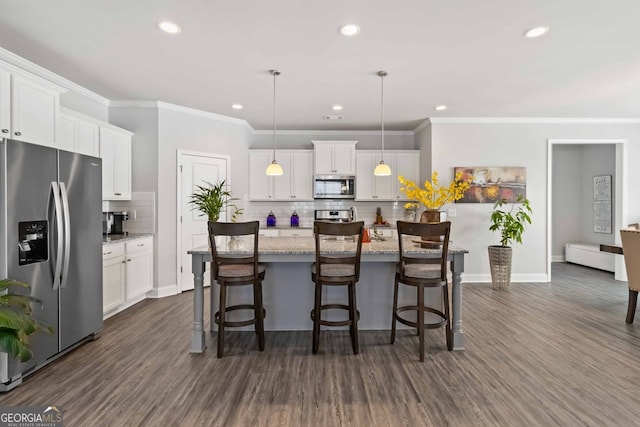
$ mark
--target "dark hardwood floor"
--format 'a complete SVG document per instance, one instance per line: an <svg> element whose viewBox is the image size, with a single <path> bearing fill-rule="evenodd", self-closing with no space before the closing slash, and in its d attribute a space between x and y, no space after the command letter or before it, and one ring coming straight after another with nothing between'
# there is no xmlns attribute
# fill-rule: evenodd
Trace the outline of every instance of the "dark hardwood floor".
<svg viewBox="0 0 640 427"><path fill-rule="evenodd" d="M640 324L626 325L627 283L615 282L612 274L573 265L553 264L553 283L513 284L510 292L492 291L490 284L465 284L463 291L463 325L467 348L464 352L447 352L442 330L427 332L425 363L418 362L417 336L400 330L395 345L388 345L389 331L360 331L360 355L352 355L348 331L322 331L320 355L311 355L311 332L267 332L266 351L259 353L254 332L228 332L224 358L216 359L214 337L209 335L207 352L200 355L189 354L189 340L192 321L192 294L146 301L106 321L101 339L83 346L28 378L22 386L0 397L0 405L63 405L66 426L271 426L332 426L336 425L389 426L447 425L460 426L583 426L639 425L640 413Z"/></svg>

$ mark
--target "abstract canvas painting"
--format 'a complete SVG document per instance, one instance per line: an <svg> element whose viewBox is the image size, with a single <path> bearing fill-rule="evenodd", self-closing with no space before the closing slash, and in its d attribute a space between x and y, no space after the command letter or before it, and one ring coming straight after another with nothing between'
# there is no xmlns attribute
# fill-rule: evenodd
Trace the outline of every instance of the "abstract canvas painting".
<svg viewBox="0 0 640 427"><path fill-rule="evenodd" d="M493 203L500 199L505 199L509 202L515 202L519 194L526 197L526 167L482 167L454 167L454 174L461 173L463 181L471 177L471 186L465 193L464 197L455 203Z"/></svg>

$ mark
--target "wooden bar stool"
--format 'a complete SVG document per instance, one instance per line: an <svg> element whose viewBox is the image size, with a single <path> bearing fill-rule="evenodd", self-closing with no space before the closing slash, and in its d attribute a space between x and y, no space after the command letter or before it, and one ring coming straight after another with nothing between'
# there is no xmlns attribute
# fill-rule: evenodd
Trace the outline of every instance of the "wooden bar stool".
<svg viewBox="0 0 640 427"><path fill-rule="evenodd" d="M262 281L265 276L265 269L263 265L258 263L258 240L259 222L234 223L216 222L208 221L208 227L213 259L212 263L211 276L220 285L219 306L219 311L213 314L214 300L213 290L211 288L211 325L215 322L218 326L217 357L221 358L223 354L224 332L224 327L240 327L254 324L258 340L259 351L264 351L265 345L264 320L266 313L262 301ZM227 287L253 285L253 304L243 304L226 307ZM226 312L244 309L254 310L254 318L242 321L225 321ZM244 239L243 243L247 241L247 237L253 240L253 250L249 249L249 256L244 249L241 254L229 253L229 245L237 239ZM224 247L219 247L216 241L216 237L223 237L220 242L224 241ZM221 256L220 251L227 252Z"/></svg>
<svg viewBox="0 0 640 427"><path fill-rule="evenodd" d="M424 330L445 327L447 346L448 350L452 350L452 338L450 320L446 263L451 222L433 223L418 223L399 221L397 223L400 262L396 266L392 320L391 344L395 343L396 327L396 321L417 329L419 338L419 347L420 361L424 361ZM398 307L398 293L399 283L417 288L417 305ZM429 242L421 245L431 246L438 251L438 257L428 258L418 253L407 254L405 250L412 240L417 240L422 241L428 238ZM424 305L424 288L441 288L444 311ZM417 311L417 322L410 321L400 316L403 311ZM425 324L424 316L425 312L433 313L439 317L439 321Z"/></svg>
<svg viewBox="0 0 640 427"><path fill-rule="evenodd" d="M352 345L354 355L359 352L357 323L360 317L356 301L356 290L355 286L359 279L361 252L364 227L364 222L344 223L336 223L320 221L315 221L314 226L316 252L315 256L316 260L311 266L312 280L315 284L315 292L314 307L311 311L311 318L314 324L313 329L313 354L317 354L319 347L320 326L344 326L349 325ZM322 304L322 286L347 286L349 304ZM338 321L322 320L321 311L329 309L340 309L348 311L348 320Z"/></svg>

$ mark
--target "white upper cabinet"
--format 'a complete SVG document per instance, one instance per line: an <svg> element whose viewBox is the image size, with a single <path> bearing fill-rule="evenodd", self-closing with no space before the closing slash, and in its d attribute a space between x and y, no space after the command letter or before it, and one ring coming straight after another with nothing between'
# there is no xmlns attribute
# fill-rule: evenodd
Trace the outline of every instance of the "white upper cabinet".
<svg viewBox="0 0 640 427"><path fill-rule="evenodd" d="M313 150L282 150L277 152L276 159L283 169L283 175L273 177L274 192L273 192L274 200L285 201L313 200L313 193L312 189L313 181Z"/></svg>
<svg viewBox="0 0 640 427"><path fill-rule="evenodd" d="M381 151L358 150L356 156L357 162L356 185L356 200L361 201L374 200L372 201L389 200L407 200L406 195L400 191L400 185L397 179L398 174L417 183L418 185L420 174L419 166L420 158L420 153L416 150L390 151L385 151L384 156L385 163L390 166L392 173L390 176L374 176L373 171L382 158Z"/></svg>
<svg viewBox="0 0 640 427"><path fill-rule="evenodd" d="M61 108L58 130L58 144L61 149L87 155L98 157L100 156L100 142L99 144L100 125L94 120L87 118L83 115L67 109Z"/></svg>
<svg viewBox="0 0 640 427"><path fill-rule="evenodd" d="M0 135L4 137L58 148L56 143L59 103L59 95L62 90L54 86L26 76L11 73L5 70L0 70Z"/></svg>
<svg viewBox="0 0 640 427"><path fill-rule="evenodd" d="M320 175L355 175L356 169L356 155L355 146L358 141L311 141L314 145L315 169L315 174Z"/></svg>
<svg viewBox="0 0 640 427"><path fill-rule="evenodd" d="M258 201L273 200L273 177L267 176L266 173L266 169L273 159L273 150L249 150L249 196L250 200Z"/></svg>
<svg viewBox="0 0 640 427"><path fill-rule="evenodd" d="M374 171L375 167L381 160L381 151L368 151L362 150L356 152L357 167L356 180L356 200L360 201L365 200L395 200L395 190L394 183L395 175L393 174L394 168L395 155L391 153L385 152L385 161L392 169L392 176L374 176Z"/></svg>
<svg viewBox="0 0 640 427"><path fill-rule="evenodd" d="M132 134L128 131L111 128L101 127L99 131L100 133L100 156L102 160L103 189L102 200L129 200L131 197L131 138Z"/></svg>
<svg viewBox="0 0 640 427"><path fill-rule="evenodd" d="M249 196L251 200L257 201L261 200L282 201L298 201L313 200L313 150L276 150L276 159L283 169L283 175L270 177L265 174L267 167L273 159L273 150L249 150L249 167L250 181Z"/></svg>

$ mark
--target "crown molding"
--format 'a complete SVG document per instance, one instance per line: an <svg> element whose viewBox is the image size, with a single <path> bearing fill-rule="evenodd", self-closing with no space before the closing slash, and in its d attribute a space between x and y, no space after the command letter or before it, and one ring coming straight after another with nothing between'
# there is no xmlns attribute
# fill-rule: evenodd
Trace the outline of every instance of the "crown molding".
<svg viewBox="0 0 640 427"><path fill-rule="evenodd" d="M438 118L429 118L430 123L453 123L476 124L640 124L640 118L571 118L549 117L442 117Z"/></svg>
<svg viewBox="0 0 640 427"><path fill-rule="evenodd" d="M109 102L109 107L118 108L159 108L159 101L144 101L122 100L113 100Z"/></svg>
<svg viewBox="0 0 640 427"><path fill-rule="evenodd" d="M73 92L81 95L101 105L109 107L110 100L84 87L27 60L1 47L0 48L0 60L4 61L8 65L14 67L19 71L28 72L48 82L58 86L65 91Z"/></svg>
<svg viewBox="0 0 640 427"><path fill-rule="evenodd" d="M431 125L431 123L432 123L430 118L427 118L415 128L414 127L413 134L415 134L423 130Z"/></svg>
<svg viewBox="0 0 640 427"><path fill-rule="evenodd" d="M306 130L277 130L277 135L297 135L308 136L313 135L317 136L336 135L347 135L351 136L356 135L364 135L379 136L382 131L360 130ZM414 136L414 131L385 131L385 135L400 136ZM273 130L255 130L253 135L273 135Z"/></svg>

